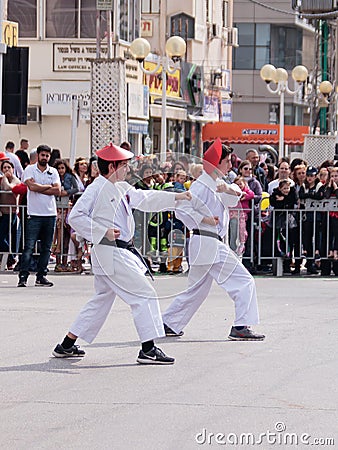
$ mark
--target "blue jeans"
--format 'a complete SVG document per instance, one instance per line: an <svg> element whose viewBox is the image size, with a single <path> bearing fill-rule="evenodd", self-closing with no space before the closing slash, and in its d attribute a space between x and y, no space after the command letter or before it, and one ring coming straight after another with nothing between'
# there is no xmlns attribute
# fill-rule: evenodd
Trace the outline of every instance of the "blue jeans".
<svg viewBox="0 0 338 450"><path fill-rule="evenodd" d="M28 216L25 233L25 244L21 259L20 272L18 276L28 278L31 259L36 241L40 239L40 254L37 266L37 279L47 274L48 269L47 268L49 261L51 247L53 240L56 220L56 216Z"/></svg>

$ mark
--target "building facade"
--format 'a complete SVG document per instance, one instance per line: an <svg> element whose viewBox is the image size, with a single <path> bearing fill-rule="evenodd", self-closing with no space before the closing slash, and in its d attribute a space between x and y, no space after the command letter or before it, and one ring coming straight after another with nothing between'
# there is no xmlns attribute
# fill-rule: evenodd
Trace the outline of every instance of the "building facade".
<svg viewBox="0 0 338 450"><path fill-rule="evenodd" d="M272 64L276 67L283 67L289 72L289 85L292 90L295 86L290 74L292 68L300 64L305 65L310 74L315 63L314 46L315 39L314 28L304 20L300 20L293 9L291 1L253 2L249 0L237 0L234 4L234 24L238 31L238 47L233 49L233 122L248 122L262 124L279 124L279 96L268 92L264 83L260 77L260 69L266 64ZM309 125L309 104L304 90L298 96L285 95L285 125ZM242 157L248 145L236 145L235 148Z"/></svg>
<svg viewBox="0 0 338 450"><path fill-rule="evenodd" d="M126 58L126 70L128 114L128 137L136 153L143 153L145 140L148 134L152 140L152 152L160 152L161 144L160 135L162 108L159 93L162 89L160 77L145 77L128 52L129 43L140 35L149 40L152 52L148 65L157 60L155 55L164 55L166 39L173 35L180 35L187 42L187 51L178 74L173 76L167 89L167 141L164 146L173 151L189 153L200 156L202 151L201 131L203 124L209 121L232 121L231 79L232 59L232 48L237 42L237 31L232 24L233 0L187 0L184 4L177 0L145 0L141 1L123 0L113 0L112 27L112 57ZM13 140L17 145L21 137L29 139L32 148L43 142L61 150L64 156L69 156L72 128L72 96L79 98L81 107L80 116L76 129L76 155L89 155L91 150L90 141L90 59L99 56L105 58L109 54L108 17L105 11L100 12L100 51L98 55L96 0L8 0L5 15L9 20L19 23L19 45L29 47L29 56L28 125L6 125L2 127L2 144L7 140Z"/></svg>

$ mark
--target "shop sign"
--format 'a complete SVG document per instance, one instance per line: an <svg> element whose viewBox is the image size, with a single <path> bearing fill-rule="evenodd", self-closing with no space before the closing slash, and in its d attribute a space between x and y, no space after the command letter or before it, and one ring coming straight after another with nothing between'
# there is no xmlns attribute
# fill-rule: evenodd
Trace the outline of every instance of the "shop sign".
<svg viewBox="0 0 338 450"><path fill-rule="evenodd" d="M145 83L149 88L149 95L155 95L158 97L162 95L162 81L161 77L162 71L162 65L154 74L149 75L145 73ZM180 70L177 70L172 74L167 73L167 86L166 93L168 97L180 98ZM153 71L156 67L156 63L145 61L144 64L144 68L149 71Z"/></svg>
<svg viewBox="0 0 338 450"><path fill-rule="evenodd" d="M41 86L41 93L42 97L41 106L42 115L59 116L70 116L72 107L72 96L76 95L79 100L84 104L84 110L88 105L90 94L90 81L42 81Z"/></svg>
<svg viewBox="0 0 338 450"><path fill-rule="evenodd" d="M96 0L96 9L99 10L107 11L111 11L113 7L113 0Z"/></svg>
<svg viewBox="0 0 338 450"><path fill-rule="evenodd" d="M145 86L141 84L132 83L128 83L128 118L140 119L147 120L149 119L149 90L148 86Z"/></svg>
<svg viewBox="0 0 338 450"><path fill-rule="evenodd" d="M18 46L18 38L19 34L18 27L18 23L16 22L7 21L3 21L2 30L2 43L3 43L10 47L14 47Z"/></svg>
<svg viewBox="0 0 338 450"><path fill-rule="evenodd" d="M53 43L53 72L90 72L91 68L91 61L96 58L96 44L78 43L71 44L63 43ZM137 61L131 60L126 60L126 81L131 80L142 82L141 70L138 67ZM101 46L101 53L105 58L107 54L107 46Z"/></svg>
<svg viewBox="0 0 338 450"><path fill-rule="evenodd" d="M222 98L221 105L221 112L220 121L225 122L232 122L232 100L227 98Z"/></svg>
<svg viewBox="0 0 338 450"><path fill-rule="evenodd" d="M153 35L153 21L151 20L141 20L141 37L152 37Z"/></svg>
<svg viewBox="0 0 338 450"><path fill-rule="evenodd" d="M209 91L206 96L205 94L204 97L204 101L203 116L207 118L208 119L215 121L219 121L219 115L220 103L219 94L216 94L211 91Z"/></svg>

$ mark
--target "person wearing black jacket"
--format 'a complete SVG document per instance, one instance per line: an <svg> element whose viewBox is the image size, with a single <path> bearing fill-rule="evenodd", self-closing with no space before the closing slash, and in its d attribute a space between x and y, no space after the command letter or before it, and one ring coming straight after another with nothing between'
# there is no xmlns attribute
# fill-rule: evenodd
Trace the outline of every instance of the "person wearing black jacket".
<svg viewBox="0 0 338 450"><path fill-rule="evenodd" d="M270 205L276 210L275 215L276 237L280 244L280 248L278 248L278 241L277 243L277 247L281 254L288 257L284 260L284 273L290 273L290 267L292 252L295 259L295 269L293 274L299 274L300 272L301 261L300 256L300 243L298 238L298 224L295 216L295 212L289 211L285 212L280 210L293 210L299 207L299 199L295 188L290 186L290 182L287 180L281 180L278 187L274 189L270 197Z"/></svg>
<svg viewBox="0 0 338 450"><path fill-rule="evenodd" d="M307 274L318 274L315 263L315 259L320 259L319 247L320 249L320 236L322 215L319 211L315 213L311 211L302 213L302 240L304 253L307 259L306 264ZM308 166L306 173L306 179L304 184L300 187L299 194L300 201L307 200L305 199L319 200L323 199L324 191L323 189L317 190L317 185L319 181L317 177L318 171L316 167Z"/></svg>

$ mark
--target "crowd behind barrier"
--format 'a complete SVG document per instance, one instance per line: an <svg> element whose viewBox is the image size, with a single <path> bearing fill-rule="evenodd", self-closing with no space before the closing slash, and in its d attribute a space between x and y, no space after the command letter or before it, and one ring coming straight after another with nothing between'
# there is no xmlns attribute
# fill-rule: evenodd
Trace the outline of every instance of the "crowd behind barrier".
<svg viewBox="0 0 338 450"><path fill-rule="evenodd" d="M301 158L290 162L284 157L275 167L268 158L262 161L255 149L249 149L243 162L234 153L232 157L233 169L227 176L227 181L237 183L243 192L239 205L229 211L229 231L226 237L231 248L252 274L317 274L338 276L338 167L336 161L326 161L319 167L308 166ZM50 261L56 272L82 273L86 262L90 268L90 244L73 232L68 224L67 218L70 210L82 193L98 174L96 159L77 158L74 168L70 168L60 153L55 153L53 165L59 172L63 191L57 199L57 220ZM135 211L135 246L141 251L151 271L158 273L177 274L189 269L189 256L188 252L189 232L171 211L154 214ZM0 270L18 270L25 241L25 225L27 218L25 198L27 189L14 174L14 168L5 159L0 162ZM166 162L161 164L154 155L139 158L130 166L127 181L138 189L158 189L172 191L185 191L202 172L202 164L191 163L188 155L178 155L168 152ZM36 243L35 255L39 254L39 242ZM30 269L34 272L34 255Z"/></svg>
<svg viewBox="0 0 338 450"><path fill-rule="evenodd" d="M296 268L303 266L311 268L305 272L311 274L320 273L326 276L330 275L332 270L334 275L338 277L338 259L330 255L330 244L332 235L336 230L330 228L335 225L330 221L330 212L338 210L338 202L332 201L321 207L316 203L316 208L310 205L301 210L260 210L258 223L251 219L249 224L246 243L242 244L240 223L243 212L241 208L233 208L233 220L229 227L228 240L230 246L247 267L255 267L258 274L269 274L280 275L290 273L299 273ZM166 213L166 222L163 222L163 213L158 213L149 217L149 213L139 213L136 219L135 243L153 271L164 274L182 273L183 267L187 270L189 266L189 257L188 253L189 233L184 226L177 228L174 213L171 211ZM10 210L8 217L10 225L8 235L8 249L0 251L1 265L1 271L13 269L13 259L16 262L21 253L18 249L24 245L25 225L18 220L13 223L13 217L25 217L26 206L19 206L7 205ZM55 263L54 271L59 272L56 257L63 258L69 263L68 272L79 273L84 271L84 262L90 269L90 243L80 242L81 271L75 269L74 261L78 261L79 257L78 249L72 247L59 253L55 253L55 246L51 250L51 263ZM69 206L61 206L62 212L60 222L61 232L59 236L61 248L65 248L63 244L65 239L65 220L69 211ZM309 214L313 216L310 231L311 235L309 240L306 218ZM39 255L39 242L35 249L35 255ZM249 247L249 254L245 255L245 245ZM293 247L295 237L299 244ZM254 217L254 207L249 213ZM306 240L310 241L310 245L305 245ZM35 271L33 262L31 271Z"/></svg>

